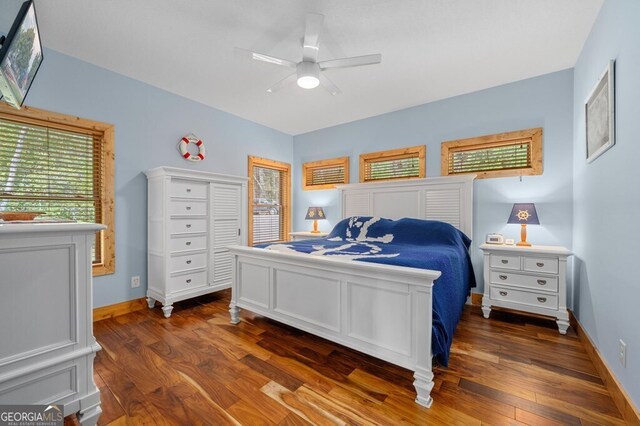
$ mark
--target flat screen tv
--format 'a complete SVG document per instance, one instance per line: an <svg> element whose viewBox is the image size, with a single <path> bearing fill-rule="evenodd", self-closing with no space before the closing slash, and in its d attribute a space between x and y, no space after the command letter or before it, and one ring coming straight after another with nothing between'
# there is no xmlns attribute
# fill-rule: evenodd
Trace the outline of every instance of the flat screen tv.
<svg viewBox="0 0 640 426"><path fill-rule="evenodd" d="M9 32L3 42L0 38L2 45L0 52L0 91L3 100L18 109L22 106L32 83L43 59L43 53L37 21L34 1L25 1L22 6Z"/></svg>

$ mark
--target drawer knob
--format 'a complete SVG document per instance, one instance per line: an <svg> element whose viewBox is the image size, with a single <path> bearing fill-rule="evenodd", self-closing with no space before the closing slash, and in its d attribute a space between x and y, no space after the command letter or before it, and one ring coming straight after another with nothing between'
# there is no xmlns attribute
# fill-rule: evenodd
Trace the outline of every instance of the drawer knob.
<svg viewBox="0 0 640 426"><path fill-rule="evenodd" d="M506 275L499 275L499 277L501 280L505 280L509 277Z"/></svg>
<svg viewBox="0 0 640 426"><path fill-rule="evenodd" d="M188 246L192 245L191 244L191 241L187 241L185 244Z"/></svg>
<svg viewBox="0 0 640 426"><path fill-rule="evenodd" d="M191 192L191 188L186 188L186 192L190 193Z"/></svg>
<svg viewBox="0 0 640 426"><path fill-rule="evenodd" d="M505 259L503 259L501 260L502 264L508 264L509 261Z"/></svg>
<svg viewBox="0 0 640 426"><path fill-rule="evenodd" d="M191 264L193 262L191 260L187 260L186 262L187 264Z"/></svg>
<svg viewBox="0 0 640 426"><path fill-rule="evenodd" d="M186 228L191 228L192 225L190 224L186 224Z"/></svg>
<svg viewBox="0 0 640 426"><path fill-rule="evenodd" d="M191 279L187 279L186 282L187 283L191 283L192 280Z"/></svg>
<svg viewBox="0 0 640 426"><path fill-rule="evenodd" d="M547 284L547 282L548 281L544 280L539 279L538 281L537 279L537 283L540 285L544 285L543 286Z"/></svg>
<svg viewBox="0 0 640 426"><path fill-rule="evenodd" d="M508 292L504 291L500 291L499 294L502 296L507 296Z"/></svg>
<svg viewBox="0 0 640 426"><path fill-rule="evenodd" d="M542 262L538 262L535 264L539 267L543 267L544 265L544 263Z"/></svg>
<svg viewBox="0 0 640 426"><path fill-rule="evenodd" d="M537 300L542 303L543 303L547 301L547 298L545 297L537 297Z"/></svg>
<svg viewBox="0 0 640 426"><path fill-rule="evenodd" d="M186 210L189 211L191 210L191 206L186 206Z"/></svg>

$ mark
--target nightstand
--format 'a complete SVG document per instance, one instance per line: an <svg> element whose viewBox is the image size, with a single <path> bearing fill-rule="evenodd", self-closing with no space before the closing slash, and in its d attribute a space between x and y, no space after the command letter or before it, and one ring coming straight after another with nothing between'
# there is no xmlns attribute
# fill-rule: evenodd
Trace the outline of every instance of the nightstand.
<svg viewBox="0 0 640 426"><path fill-rule="evenodd" d="M315 239L327 237L328 233L324 232L317 233L313 233L309 231L301 231L299 232L293 232L289 233L290 239L293 241L303 240L310 239Z"/></svg>
<svg viewBox="0 0 640 426"><path fill-rule="evenodd" d="M527 247L484 244L480 246L484 253L484 293L482 301L482 309L484 317L488 319L492 307L500 307L543 315L555 317L560 334L565 334L569 324L569 319L566 303L566 270L567 258L573 254L565 247L551 246L533 246Z"/></svg>

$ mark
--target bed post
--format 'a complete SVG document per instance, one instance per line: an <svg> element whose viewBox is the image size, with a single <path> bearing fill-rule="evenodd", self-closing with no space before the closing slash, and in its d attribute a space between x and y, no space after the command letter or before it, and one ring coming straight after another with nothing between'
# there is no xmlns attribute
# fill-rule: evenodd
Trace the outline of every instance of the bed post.
<svg viewBox="0 0 640 426"><path fill-rule="evenodd" d="M238 267L239 269L238 254L232 254L233 258L232 277L232 292L230 306L229 304L230 322L233 324L238 324L240 321L239 314L240 310L237 306L237 296L239 272Z"/></svg>
<svg viewBox="0 0 640 426"><path fill-rule="evenodd" d="M416 403L429 408L433 401L430 395L431 390L434 386L432 368L431 340L432 328L432 291L433 281L431 281L428 286L413 286L413 313L415 352L416 365L414 375L414 385L417 394Z"/></svg>

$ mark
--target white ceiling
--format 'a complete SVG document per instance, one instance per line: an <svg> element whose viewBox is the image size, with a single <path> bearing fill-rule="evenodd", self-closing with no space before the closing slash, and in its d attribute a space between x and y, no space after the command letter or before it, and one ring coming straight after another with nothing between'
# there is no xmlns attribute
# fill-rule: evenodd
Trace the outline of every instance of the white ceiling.
<svg viewBox="0 0 640 426"><path fill-rule="evenodd" d="M294 135L572 67L575 63L603 0L206 0L58 0L52 1L36 0L44 44L50 48L225 111ZM344 92L335 98L323 89L305 90L293 84L274 94L266 93L268 87L290 73L290 69L253 61L234 53L234 47L242 47L297 61L301 60L305 15L308 11L325 14L325 27L320 39L320 60L382 52L382 64L358 68L328 70L326 75Z"/></svg>

